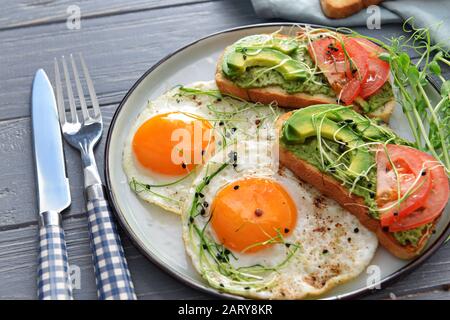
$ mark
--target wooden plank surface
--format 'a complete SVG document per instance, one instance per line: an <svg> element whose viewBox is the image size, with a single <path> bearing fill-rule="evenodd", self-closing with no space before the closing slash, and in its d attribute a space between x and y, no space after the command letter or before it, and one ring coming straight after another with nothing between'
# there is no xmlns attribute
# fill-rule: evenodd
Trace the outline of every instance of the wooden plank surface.
<svg viewBox="0 0 450 320"><path fill-rule="evenodd" d="M41 66L50 71L53 57L72 52L83 52L88 63L102 106L105 124L105 135L112 116L121 98L139 76L154 63L175 49L209 33L236 26L264 21L256 17L248 1L189 1L173 0L165 1L121 0L101 1L74 1L7 0L2 3L2 15L0 19L0 42L2 46L0 59L0 159L0 298L7 299L20 298L35 299L36 283L35 275L37 250L37 211L29 113L30 85L35 70ZM79 156L72 148L65 145L67 168L71 183L72 205L65 216L64 225L66 230L71 263L81 268L81 290L75 290L75 298L94 299L96 296L84 209L82 179ZM449 299L450 269L450 245L446 244L422 266L400 281L367 297L381 299L398 298ZM139 298L150 299L182 299L210 297L179 283L145 259L123 234L125 250L136 285ZM80 5L83 17L81 30L70 30L65 27L66 7L74 3ZM381 31L358 30L380 38L401 33L399 25L385 25ZM95 152L102 174L104 144L104 138Z"/></svg>
<svg viewBox="0 0 450 320"><path fill-rule="evenodd" d="M14 29L34 26L59 22L65 22L71 11L71 6L75 6L79 8L83 20L87 19L91 19L103 16L110 16L127 13L140 11L153 10L167 7L184 6L196 3L215 1L213 0L129 0L125 1L121 0L110 0L106 1L100 0L80 1L62 0L58 1L50 0L2 0L2 15L0 18L0 30Z"/></svg>

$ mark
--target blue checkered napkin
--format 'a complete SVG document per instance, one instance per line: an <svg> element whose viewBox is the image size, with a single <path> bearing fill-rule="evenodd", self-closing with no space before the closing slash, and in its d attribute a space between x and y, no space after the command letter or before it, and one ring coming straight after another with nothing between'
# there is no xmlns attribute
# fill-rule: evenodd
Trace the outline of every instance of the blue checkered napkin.
<svg viewBox="0 0 450 320"><path fill-rule="evenodd" d="M40 253L38 263L38 298L45 300L68 300L72 299L72 292L65 238L63 229L59 226L44 226L40 228L39 235Z"/></svg>
<svg viewBox="0 0 450 320"><path fill-rule="evenodd" d="M112 218L112 212L106 200L102 199L87 201L88 216L90 233L97 287L97 291L99 299L135 300L136 296L134 292L134 288L119 236L114 222Z"/></svg>

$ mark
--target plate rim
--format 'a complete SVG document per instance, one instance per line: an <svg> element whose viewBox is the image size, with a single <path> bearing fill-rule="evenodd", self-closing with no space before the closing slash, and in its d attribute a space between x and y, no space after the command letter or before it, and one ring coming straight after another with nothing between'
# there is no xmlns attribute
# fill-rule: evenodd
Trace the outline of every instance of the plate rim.
<svg viewBox="0 0 450 320"><path fill-rule="evenodd" d="M192 281L162 261L153 253L146 249L144 244L141 240L134 232L125 219L124 216L116 202L117 201L113 193L111 179L109 171L109 156L111 137L115 127L115 123L124 105L142 81L146 78L161 65L174 56L200 42L220 35L232 32L255 28L283 26L310 26L316 28L323 28L335 30L336 28L313 24L286 22L271 22L246 25L226 29L216 32L207 35L178 48L165 56L150 67L144 73L131 87L127 92L116 109L110 123L105 143L104 160L104 164L105 185L110 205L115 216L123 230L136 248L153 264L177 280L187 285L192 288L216 297L232 299L246 299L243 297L219 291L205 284L204 286ZM384 278L374 285L386 288L387 285L408 274L422 264L437 251L450 235L450 221L439 237L421 255L414 259L398 270ZM323 299L331 300L352 299L373 293L375 289L369 287L366 287L340 295ZM440 91L433 79L428 78L429 83L438 92Z"/></svg>

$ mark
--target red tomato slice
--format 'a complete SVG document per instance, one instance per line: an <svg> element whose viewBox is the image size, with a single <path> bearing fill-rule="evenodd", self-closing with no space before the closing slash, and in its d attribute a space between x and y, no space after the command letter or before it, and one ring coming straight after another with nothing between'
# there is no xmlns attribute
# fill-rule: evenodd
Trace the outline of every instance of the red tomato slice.
<svg viewBox="0 0 450 320"><path fill-rule="evenodd" d="M369 97L378 91L384 84L388 80L389 76L390 67L388 62L382 60L376 57L370 57L368 61L368 75L365 81L362 82L361 87L361 97L365 99Z"/></svg>
<svg viewBox="0 0 450 320"><path fill-rule="evenodd" d="M361 90L361 86L360 82L356 79L353 79L346 83L342 89L340 98L346 105L350 105L354 100L359 95Z"/></svg>
<svg viewBox="0 0 450 320"><path fill-rule="evenodd" d="M377 163L377 202L378 206L382 211L380 218L382 226L388 226L412 213L423 205L429 196L432 185L428 167L426 164L427 159L424 157L424 153L416 149L404 146L392 145L387 145L386 147L390 160L389 160L383 147L378 150L376 159ZM408 192L414 191L398 205L397 204L399 190L401 198ZM394 164L398 174L398 179L391 165L391 161ZM389 209L383 212L383 208ZM400 184L400 190L397 189ZM422 175L424 171L426 175Z"/></svg>
<svg viewBox="0 0 450 320"><path fill-rule="evenodd" d="M337 93L341 90L343 85L347 82L346 76L350 73L349 66L346 62L344 53L338 41L331 38L322 38L312 42L312 44L308 46L308 50L311 57L317 64L326 77L331 86Z"/></svg>
<svg viewBox="0 0 450 320"><path fill-rule="evenodd" d="M357 41L359 45L365 49L369 54L370 57L378 57L379 54L383 52L386 52L383 48L371 41L367 39L363 38L352 38Z"/></svg>
<svg viewBox="0 0 450 320"><path fill-rule="evenodd" d="M368 60L368 53L352 38L343 38L344 44L344 49L338 40L330 38L324 38L313 41L308 47L309 53L313 60L316 61L319 67L324 74L331 86L338 96L347 104L351 104L355 98L360 94L360 86L353 81L355 79L361 82L366 80L369 71L367 62Z"/></svg>
<svg viewBox="0 0 450 320"><path fill-rule="evenodd" d="M429 169L432 183L432 187L428 197L420 209L401 219L395 222L389 226L389 231L393 232L402 231L413 229L434 221L438 218L444 209L448 201L449 195L449 184L447 175L443 166L435 159L430 155L424 153L423 156Z"/></svg>
<svg viewBox="0 0 450 320"><path fill-rule="evenodd" d="M377 92L384 84L388 80L389 76L389 72L390 68L389 63L378 58L378 55L386 51L381 47L367 39L363 38L353 38L368 54L368 75L366 81L362 82L361 89L361 97L365 99Z"/></svg>
<svg viewBox="0 0 450 320"><path fill-rule="evenodd" d="M356 68L356 72L353 72L353 77L357 79L361 82L365 81L368 75L369 70L368 65L368 60L369 56L367 52L363 48L356 40L355 38L346 38L344 41L344 46L345 50L350 58L352 63Z"/></svg>

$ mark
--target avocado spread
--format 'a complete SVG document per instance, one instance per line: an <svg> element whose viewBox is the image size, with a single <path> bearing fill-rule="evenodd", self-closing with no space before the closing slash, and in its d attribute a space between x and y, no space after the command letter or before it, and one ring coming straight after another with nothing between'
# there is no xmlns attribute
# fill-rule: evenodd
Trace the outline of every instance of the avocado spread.
<svg viewBox="0 0 450 320"><path fill-rule="evenodd" d="M278 86L284 89L288 94L303 93L312 95L321 94L331 97L337 96L323 75L316 67L307 50L307 43L294 38L281 38L270 35L255 35L241 39L228 48L225 53L222 65L223 74L238 86L244 88L261 88L271 86ZM377 92L366 100L361 98L356 101L367 114L381 107L393 97L392 89L390 83L387 83Z"/></svg>
<svg viewBox="0 0 450 320"><path fill-rule="evenodd" d="M388 141L395 144L408 145L409 143L395 135L389 128L382 126L347 107L327 104L329 105L317 105L295 111L283 125L280 143L297 157L309 163L328 175L332 176L339 181L352 193L364 198L366 204L369 209L369 213L374 219L379 219L379 213L375 199L377 183L377 170L374 153L368 143ZM394 237L403 245L409 244L417 245L425 226L419 228L401 232L393 232Z"/></svg>
<svg viewBox="0 0 450 320"><path fill-rule="evenodd" d="M393 98L393 94L392 87L389 81L387 81L377 92L365 100L361 99L358 99L358 103L364 111L365 113L369 113L373 112L379 108L383 106Z"/></svg>
<svg viewBox="0 0 450 320"><path fill-rule="evenodd" d="M406 245L408 245L417 246L419 241L426 232L432 227L431 223L420 226L419 227L405 231L394 232L393 235L396 240L401 244L405 246Z"/></svg>

